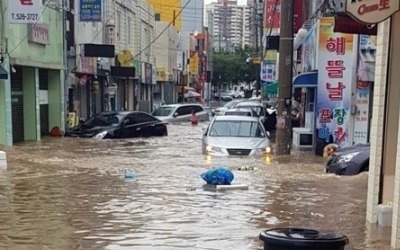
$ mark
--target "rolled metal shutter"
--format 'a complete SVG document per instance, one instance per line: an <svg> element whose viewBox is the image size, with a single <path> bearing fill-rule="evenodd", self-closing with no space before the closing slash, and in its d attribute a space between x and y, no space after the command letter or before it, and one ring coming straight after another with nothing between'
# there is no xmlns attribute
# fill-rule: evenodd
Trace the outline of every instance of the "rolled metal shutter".
<svg viewBox="0 0 400 250"><path fill-rule="evenodd" d="M50 131L49 126L49 107L47 99L48 91L48 71L43 69L39 69L39 91L41 92L45 92L46 98L45 97L46 102L44 103L40 103L40 121L41 135L48 135Z"/></svg>
<svg viewBox="0 0 400 250"><path fill-rule="evenodd" d="M22 67L14 66L16 72L11 74L11 95L12 105L11 103L12 111L12 123L13 141L14 143L24 141L24 124L23 101L23 86L22 71Z"/></svg>

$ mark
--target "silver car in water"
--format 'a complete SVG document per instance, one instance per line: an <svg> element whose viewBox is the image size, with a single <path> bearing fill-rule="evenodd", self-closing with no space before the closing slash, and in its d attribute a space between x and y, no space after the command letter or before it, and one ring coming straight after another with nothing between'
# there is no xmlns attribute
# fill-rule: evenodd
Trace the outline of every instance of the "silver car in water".
<svg viewBox="0 0 400 250"><path fill-rule="evenodd" d="M271 153L271 149L269 137L269 133L265 131L264 127L258 117L240 116L216 116L211 122L207 129L203 132L202 149L203 154L218 156L227 156L231 155L242 156L263 155Z"/></svg>
<svg viewBox="0 0 400 250"><path fill-rule="evenodd" d="M160 120L165 122L172 123L189 122L194 110L200 121L209 121L209 115L202 105L194 103L186 103L184 104L175 104L163 105L156 109L152 114L155 117Z"/></svg>

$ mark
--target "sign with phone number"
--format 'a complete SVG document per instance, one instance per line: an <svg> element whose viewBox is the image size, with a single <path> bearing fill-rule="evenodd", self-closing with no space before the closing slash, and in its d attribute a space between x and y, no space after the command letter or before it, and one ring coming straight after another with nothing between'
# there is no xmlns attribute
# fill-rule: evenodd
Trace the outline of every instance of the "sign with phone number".
<svg viewBox="0 0 400 250"><path fill-rule="evenodd" d="M11 16L12 20L19 21L34 21L34 22L38 21L38 19L39 15L37 14L20 13L12 13Z"/></svg>
<svg viewBox="0 0 400 250"><path fill-rule="evenodd" d="M8 0L8 4L9 8L8 10L9 14L9 23L20 24L33 24L38 23L39 20L41 15L42 0Z"/></svg>

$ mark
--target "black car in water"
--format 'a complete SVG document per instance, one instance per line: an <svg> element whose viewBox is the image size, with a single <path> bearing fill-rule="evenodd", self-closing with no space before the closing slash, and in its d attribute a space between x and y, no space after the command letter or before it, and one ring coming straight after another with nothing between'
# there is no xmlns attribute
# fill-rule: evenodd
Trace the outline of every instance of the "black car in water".
<svg viewBox="0 0 400 250"><path fill-rule="evenodd" d="M103 112L91 117L87 120L80 123L77 127L72 129L66 133L66 136L92 138L90 137L95 137L99 139L126 138L160 136L168 136L167 123L163 122L151 115L140 111L128 111L116 112L112 112Z"/></svg>
<svg viewBox="0 0 400 250"><path fill-rule="evenodd" d="M340 175L356 175L362 172L368 171L369 167L370 145L368 144L363 144L361 145L357 145L349 147L341 148L334 152L329 158L326 165L326 172L335 174Z"/></svg>

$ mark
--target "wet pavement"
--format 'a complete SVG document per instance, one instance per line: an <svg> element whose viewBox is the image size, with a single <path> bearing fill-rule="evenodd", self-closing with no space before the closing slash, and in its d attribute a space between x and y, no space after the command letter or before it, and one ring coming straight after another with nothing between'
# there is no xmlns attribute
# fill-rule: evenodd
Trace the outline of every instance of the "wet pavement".
<svg viewBox="0 0 400 250"><path fill-rule="evenodd" d="M258 238L260 231L274 227L295 226L342 232L350 238L350 245L345 249L388 249L390 231L365 225L365 216L367 185L367 173L350 177L341 177L324 174L323 159L302 153L294 153L291 157L269 158L207 158L201 155L201 137L203 124L193 127L186 125L169 125L169 136L159 138L97 141L93 139L59 138L47 138L41 142L26 142L11 148L0 148L6 151L9 162L8 171L0 172L0 249L20 250L43 249L104 249L115 250L124 249L163 250L176 249L239 250L262 249L262 243ZM222 192L205 191L202 187L204 183L198 175L215 165L226 166L234 170L235 178L234 183L249 184L249 190L233 190ZM134 179L124 179L124 172L127 168L138 176ZM257 167L256 171L236 171L243 166Z"/></svg>

